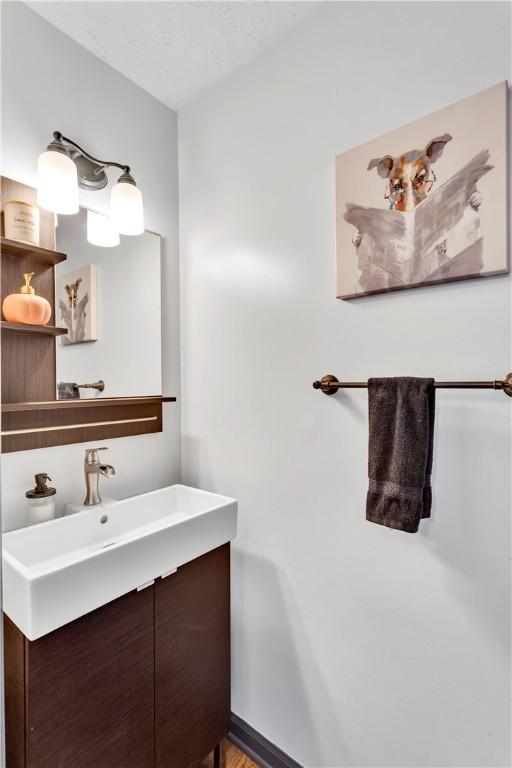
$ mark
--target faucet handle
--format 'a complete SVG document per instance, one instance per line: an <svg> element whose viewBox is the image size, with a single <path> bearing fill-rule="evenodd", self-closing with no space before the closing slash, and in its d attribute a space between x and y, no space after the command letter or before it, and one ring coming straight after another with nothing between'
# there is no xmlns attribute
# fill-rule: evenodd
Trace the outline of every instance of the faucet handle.
<svg viewBox="0 0 512 768"><path fill-rule="evenodd" d="M107 450L109 447L99 447L95 448L85 448L85 459L86 463L99 463L98 451L103 450Z"/></svg>

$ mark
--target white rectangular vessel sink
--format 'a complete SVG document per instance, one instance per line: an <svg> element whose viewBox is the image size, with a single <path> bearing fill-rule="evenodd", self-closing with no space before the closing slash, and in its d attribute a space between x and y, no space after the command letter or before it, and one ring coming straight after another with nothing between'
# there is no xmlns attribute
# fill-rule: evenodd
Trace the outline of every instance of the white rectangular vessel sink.
<svg viewBox="0 0 512 768"><path fill-rule="evenodd" d="M116 502L108 507L94 507L72 515L7 533L3 537L3 610L29 640L34 640L103 605L159 577L167 575L189 561L233 539L236 534L237 502L233 499L181 485L173 485L168 487Z"/></svg>

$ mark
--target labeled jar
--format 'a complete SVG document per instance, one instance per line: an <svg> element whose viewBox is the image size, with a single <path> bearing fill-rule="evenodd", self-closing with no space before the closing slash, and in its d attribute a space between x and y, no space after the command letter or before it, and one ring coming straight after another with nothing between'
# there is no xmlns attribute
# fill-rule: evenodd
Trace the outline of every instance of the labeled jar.
<svg viewBox="0 0 512 768"><path fill-rule="evenodd" d="M18 200L7 200L4 204L4 230L6 238L33 245L39 246L39 224L40 220L39 209L37 206Z"/></svg>

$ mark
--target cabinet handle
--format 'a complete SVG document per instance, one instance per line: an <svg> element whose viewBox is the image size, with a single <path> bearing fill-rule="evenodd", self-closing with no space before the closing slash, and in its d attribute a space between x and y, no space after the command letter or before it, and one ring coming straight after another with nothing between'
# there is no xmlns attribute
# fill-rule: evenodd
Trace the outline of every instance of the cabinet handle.
<svg viewBox="0 0 512 768"><path fill-rule="evenodd" d="M137 591L140 591L152 585L153 585L155 580L153 579L137 587Z"/></svg>
<svg viewBox="0 0 512 768"><path fill-rule="evenodd" d="M162 574L160 578L163 579L177 572L177 568L175 568L173 569L168 571Z"/></svg>

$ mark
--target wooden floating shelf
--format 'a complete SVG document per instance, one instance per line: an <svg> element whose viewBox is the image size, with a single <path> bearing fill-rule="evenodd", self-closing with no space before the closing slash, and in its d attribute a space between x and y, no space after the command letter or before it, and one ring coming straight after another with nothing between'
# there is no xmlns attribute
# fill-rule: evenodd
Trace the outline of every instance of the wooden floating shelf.
<svg viewBox="0 0 512 768"><path fill-rule="evenodd" d="M46 325L36 325L21 323L13 323L2 320L0 324L2 331L14 332L33 335L52 336L56 337L62 335L67 334L67 329L65 328Z"/></svg>
<svg viewBox="0 0 512 768"><path fill-rule="evenodd" d="M1 409L2 413L8 413L24 411L58 410L77 407L82 408L95 408L115 406L137 405L172 402L176 402L176 397L166 396L143 396L141 397L94 398L61 400L37 402L3 403Z"/></svg>
<svg viewBox="0 0 512 768"><path fill-rule="evenodd" d="M103 440L113 438L155 433L162 431L162 403L176 401L175 397L152 396L154 397L89 398L82 400L69 400L37 402L8 403L2 405L2 453L68 444Z"/></svg>
<svg viewBox="0 0 512 768"><path fill-rule="evenodd" d="M24 243L3 237L1 237L1 252L8 255L39 262L49 266L53 266L67 259L66 254L56 251L29 244Z"/></svg>

